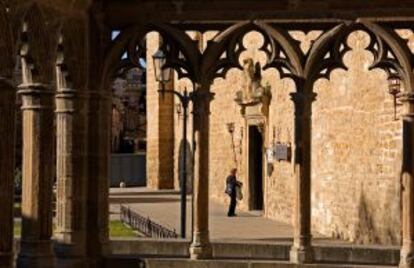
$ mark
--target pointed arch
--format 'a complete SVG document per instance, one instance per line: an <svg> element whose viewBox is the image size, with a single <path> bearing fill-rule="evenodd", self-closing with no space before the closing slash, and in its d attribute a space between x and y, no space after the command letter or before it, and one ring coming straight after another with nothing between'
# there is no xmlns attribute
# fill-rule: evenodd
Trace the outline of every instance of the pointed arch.
<svg viewBox="0 0 414 268"><path fill-rule="evenodd" d="M107 51L104 64L103 77L102 86L107 85L113 77L117 70L123 67L136 64L136 59L131 58L140 54L135 49L144 49L140 44L148 33L152 31L158 32L161 36L163 40L163 46L167 53L167 66L176 70L180 78L189 77L196 81L200 80L202 76L199 67L199 63L201 58L201 54L195 41L190 38L185 32L175 28L171 25L163 23L157 24L149 24L131 27L124 30L113 40L113 44ZM127 58L123 60L120 58L127 52ZM182 69L186 70L183 73Z"/></svg>
<svg viewBox="0 0 414 268"><path fill-rule="evenodd" d="M68 18L61 23L57 31L56 58L55 64L57 68L56 72L60 72L60 76L66 80L61 82L65 83L65 87L79 90L85 88L87 80L86 50L85 29L83 21L76 18Z"/></svg>
<svg viewBox="0 0 414 268"><path fill-rule="evenodd" d="M408 47L398 35L391 29L366 20L361 20L355 23L343 23L336 26L326 32L314 43L306 60L305 69L305 76L308 86L308 90L312 90L313 83L319 78L323 77L328 79L331 72L337 68L347 69L343 62L343 55L350 50L346 42L346 38L354 31L359 30L365 31L370 37L370 45L366 48L374 54L374 62L370 68L379 68L383 69L389 73L389 69L394 69L404 81L406 90L412 91L414 83L412 60L412 56ZM387 52L389 52L396 58L390 58Z"/></svg>
<svg viewBox="0 0 414 268"><path fill-rule="evenodd" d="M401 69L399 74L404 82L405 86L404 89L408 92L414 92L414 81L412 59L412 55L406 43L400 38L396 32L390 29L385 27L369 21L361 20L361 23L369 30L381 39L389 48L393 54L396 58L398 64ZM381 65L378 66L381 67Z"/></svg>
<svg viewBox="0 0 414 268"><path fill-rule="evenodd" d="M57 41L56 26L51 23L46 24L46 18L40 6L36 3L32 3L23 15L23 22L21 26L20 33L21 44L19 48L22 61L22 70L24 78L24 82L29 83L35 82L42 83L46 85L52 81L54 72L53 68L55 59L55 50L54 48Z"/></svg>
<svg viewBox="0 0 414 268"><path fill-rule="evenodd" d="M278 69L282 77L290 77L294 78L303 77L303 66L304 56L299 47L298 42L293 39L286 31L259 21L241 22L231 26L222 32L209 42L207 47L203 56L203 61L201 69L207 76L210 81L216 77L224 77L227 71L231 68L241 68L239 61L240 54L245 50L242 40L247 33L253 31L258 31L265 39L265 43L260 49L267 54L268 60L264 69L270 68L274 68ZM226 58L221 58L223 53L226 53ZM221 68L224 72L217 73ZM284 72L284 68L288 70L288 73ZM280 56L282 52L286 57Z"/></svg>

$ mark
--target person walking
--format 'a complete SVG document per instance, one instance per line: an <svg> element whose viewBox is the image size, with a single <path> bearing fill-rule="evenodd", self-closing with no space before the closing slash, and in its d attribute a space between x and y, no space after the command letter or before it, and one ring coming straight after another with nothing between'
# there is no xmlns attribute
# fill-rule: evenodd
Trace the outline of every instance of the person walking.
<svg viewBox="0 0 414 268"><path fill-rule="evenodd" d="M233 168L230 173L226 180L226 192L230 197L230 203L228 213L228 217L232 217L236 216L235 212L237 203L237 199L236 201L237 195L236 191L237 183L238 183L237 180L236 176L237 170L236 168Z"/></svg>

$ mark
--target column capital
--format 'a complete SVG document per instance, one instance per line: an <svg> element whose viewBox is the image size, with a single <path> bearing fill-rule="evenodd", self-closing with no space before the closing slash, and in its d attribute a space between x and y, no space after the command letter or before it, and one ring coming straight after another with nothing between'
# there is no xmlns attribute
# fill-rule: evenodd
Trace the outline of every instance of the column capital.
<svg viewBox="0 0 414 268"><path fill-rule="evenodd" d="M403 118L406 120L414 120L414 92L401 92L403 93L399 94L399 100L404 104L406 108L402 115L402 119Z"/></svg>
<svg viewBox="0 0 414 268"><path fill-rule="evenodd" d="M210 102L214 99L215 95L216 94L212 92L200 91L195 91L191 93L190 92L191 99L192 97L193 102L197 102L197 103L205 101L206 102Z"/></svg>
<svg viewBox="0 0 414 268"><path fill-rule="evenodd" d="M298 103L296 102L308 101L312 102L316 100L317 94L318 93L312 92L307 93L303 92L292 92L294 93L290 93L291 99L293 102Z"/></svg>
<svg viewBox="0 0 414 268"><path fill-rule="evenodd" d="M67 88L60 88L62 89L58 89L56 95L57 98L74 98L78 97L79 91L75 89Z"/></svg>
<svg viewBox="0 0 414 268"><path fill-rule="evenodd" d="M56 101L56 113L75 113L78 108L76 107L80 100L85 100L88 96L85 94L80 94L79 90L73 89L68 88L58 89L56 96L55 95Z"/></svg>
<svg viewBox="0 0 414 268"><path fill-rule="evenodd" d="M46 110L53 109L53 97L55 93L46 85L41 83L32 83L28 84L22 84L18 86L18 94L22 96L23 103L21 109L22 110Z"/></svg>
<svg viewBox="0 0 414 268"><path fill-rule="evenodd" d="M23 84L20 84L18 87L18 94L23 95L38 95L49 94L53 95L54 93L50 88L48 85L41 83L27 83Z"/></svg>
<svg viewBox="0 0 414 268"><path fill-rule="evenodd" d="M193 115L195 115L194 119L197 121L201 116L199 115L205 115L209 116L210 114L210 103L214 98L215 94L211 92L205 91L196 91L191 93L191 98L193 102Z"/></svg>
<svg viewBox="0 0 414 268"><path fill-rule="evenodd" d="M295 109L295 114L297 118L304 117L311 117L312 115L312 111L311 106L312 102L316 100L316 98L317 94L313 92L292 92L294 93L290 93L291 99L294 103Z"/></svg>

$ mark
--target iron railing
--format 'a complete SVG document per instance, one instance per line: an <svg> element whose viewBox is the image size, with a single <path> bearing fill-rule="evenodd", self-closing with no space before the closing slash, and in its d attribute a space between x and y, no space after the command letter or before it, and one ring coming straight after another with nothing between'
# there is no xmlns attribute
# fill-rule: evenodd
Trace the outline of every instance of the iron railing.
<svg viewBox="0 0 414 268"><path fill-rule="evenodd" d="M171 230L153 221L149 217L145 217L132 210L127 206L121 205L121 222L129 225L133 229L138 231L148 237L157 238L179 238L175 230Z"/></svg>

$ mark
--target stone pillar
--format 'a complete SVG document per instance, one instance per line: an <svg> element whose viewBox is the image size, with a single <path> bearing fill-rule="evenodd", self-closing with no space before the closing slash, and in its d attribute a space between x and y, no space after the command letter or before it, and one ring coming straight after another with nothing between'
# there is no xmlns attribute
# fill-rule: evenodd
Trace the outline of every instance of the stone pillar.
<svg viewBox="0 0 414 268"><path fill-rule="evenodd" d="M316 93L303 93L297 92L290 94L295 106L295 149L294 153L295 189L295 197L293 217L294 238L293 245L290 252L290 261L293 263L308 263L313 261L313 252L311 244L311 123L312 103L316 97Z"/></svg>
<svg viewBox="0 0 414 268"><path fill-rule="evenodd" d="M84 267L86 264L86 240L87 236L86 229L86 194L87 186L86 167L87 127L86 98L78 95L80 94L75 90L67 89L59 89L56 98L57 132L57 150L56 154L57 164L57 212L55 237L57 241L55 249L58 257L60 266L69 267Z"/></svg>
<svg viewBox="0 0 414 268"><path fill-rule="evenodd" d="M15 148L15 137L16 117L15 113L16 109L16 88L10 85L7 80L0 78L0 146L0 167L1 171L0 176L0 209L1 213L0 222L0 267L12 267L13 259L13 217L14 189Z"/></svg>
<svg viewBox="0 0 414 268"><path fill-rule="evenodd" d="M414 93L409 92L402 95L400 99L404 103L405 109L403 117L403 135L402 164L402 197L402 246L400 255L400 261L399 268L414 268Z"/></svg>
<svg viewBox="0 0 414 268"><path fill-rule="evenodd" d="M210 104L212 97L208 90L198 87L194 96L193 106L195 111L194 115L195 149L194 190L193 196L194 200L193 215L194 213L193 230L193 240L190 249L190 254L192 259L209 259L212 255L212 250L209 237L209 126Z"/></svg>
<svg viewBox="0 0 414 268"><path fill-rule="evenodd" d="M23 137L23 180L22 203L22 231L20 251L17 262L17 267L43 268L54 267L55 263L51 237L52 233L52 191L54 163L53 153L54 151L54 111L54 103L53 92L44 85L40 84L31 83L22 85L20 87L19 93L22 97Z"/></svg>
<svg viewBox="0 0 414 268"><path fill-rule="evenodd" d="M89 128L88 135L88 176L87 199L88 208L87 213L87 254L90 259L90 267L102 267L101 259L109 253L109 232L108 228L109 214L109 172L111 139L110 135L111 121L111 102L110 98L102 93L96 92L91 92L89 96L89 107L88 124Z"/></svg>

